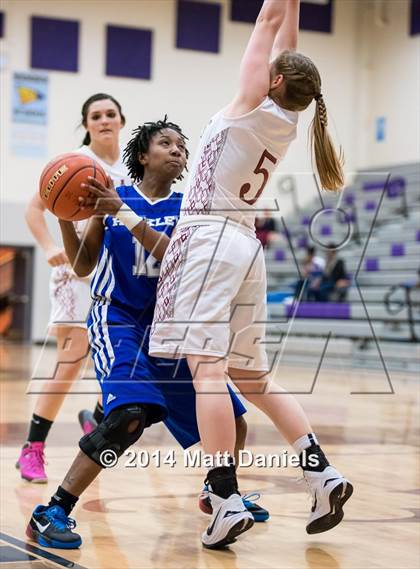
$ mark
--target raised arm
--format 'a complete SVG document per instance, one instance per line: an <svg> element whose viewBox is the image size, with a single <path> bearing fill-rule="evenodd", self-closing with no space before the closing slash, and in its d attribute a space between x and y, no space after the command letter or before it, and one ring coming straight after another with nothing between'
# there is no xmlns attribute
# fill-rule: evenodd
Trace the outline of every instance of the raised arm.
<svg viewBox="0 0 420 569"><path fill-rule="evenodd" d="M265 0L258 16L252 33L241 62L240 69L239 92L231 104L225 111L226 116L239 116L256 108L268 94L270 87L270 60L275 40L284 21L289 4L297 4L299 0Z"/></svg>
<svg viewBox="0 0 420 569"><path fill-rule="evenodd" d="M104 229L103 226L103 218L100 216L90 218L90 220L81 240L75 230L74 224L70 221L59 220L60 227L66 252L73 269L79 277L86 277L92 272L97 262L103 238Z"/></svg>
<svg viewBox="0 0 420 569"><path fill-rule="evenodd" d="M281 26L277 33L273 46L271 57L272 60L276 58L281 53L286 50L291 50L295 51L297 49L299 26L299 22L300 0L288 0L285 17Z"/></svg>
<svg viewBox="0 0 420 569"><path fill-rule="evenodd" d="M45 206L37 192L30 201L25 212L25 219L30 230L35 239L44 252L48 263L52 266L57 266L68 262L68 258L63 248L58 246L51 235L45 220Z"/></svg>

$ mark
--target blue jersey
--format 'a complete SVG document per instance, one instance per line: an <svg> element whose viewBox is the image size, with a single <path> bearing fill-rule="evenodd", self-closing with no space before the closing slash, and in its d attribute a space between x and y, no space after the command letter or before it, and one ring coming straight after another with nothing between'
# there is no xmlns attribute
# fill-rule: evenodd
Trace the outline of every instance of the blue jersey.
<svg viewBox="0 0 420 569"><path fill-rule="evenodd" d="M116 218L109 216L104 217L104 237L95 274L91 286L91 295L95 304L109 304L128 309L139 318L151 321L156 300L156 291L160 268L160 262L150 255L128 229ZM173 192L166 198L159 199L153 202L133 186L119 186L117 191L121 199L138 215L146 219L149 226L160 232L164 232L170 237L178 220L182 198L182 193Z"/></svg>
<svg viewBox="0 0 420 569"><path fill-rule="evenodd" d="M147 406L147 425L163 420L170 431L184 448L200 441L195 408L195 393L186 359L181 361L154 358L148 355L149 330L153 317L160 264L148 254L127 228L114 218L107 215L104 219L105 231L96 271L91 286L93 303L88 322L88 333L96 374L101 386L105 416L123 405L139 403ZM182 194L173 192L166 198L152 202L133 186L122 186L116 189L122 200L140 216L144 217L150 226L170 236L179 216ZM231 392L232 402L235 416L241 416L246 410L235 394Z"/></svg>

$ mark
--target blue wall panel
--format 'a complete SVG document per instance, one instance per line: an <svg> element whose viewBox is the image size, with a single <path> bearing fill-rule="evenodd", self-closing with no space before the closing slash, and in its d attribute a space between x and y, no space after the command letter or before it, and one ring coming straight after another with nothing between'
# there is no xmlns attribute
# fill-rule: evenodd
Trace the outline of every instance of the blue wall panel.
<svg viewBox="0 0 420 569"><path fill-rule="evenodd" d="M70 20L46 18L33 16L31 20L31 67L34 68L74 72L78 72L78 51L79 29L79 22Z"/></svg>
<svg viewBox="0 0 420 569"><path fill-rule="evenodd" d="M180 48L208 52L219 53L220 47L221 6L218 4L192 1L188 0L178 0L177 13L176 47Z"/></svg>
<svg viewBox="0 0 420 569"><path fill-rule="evenodd" d="M151 73L152 45L153 34L152 30L108 25L106 36L106 74L110 76L124 77L142 79L151 79Z"/></svg>

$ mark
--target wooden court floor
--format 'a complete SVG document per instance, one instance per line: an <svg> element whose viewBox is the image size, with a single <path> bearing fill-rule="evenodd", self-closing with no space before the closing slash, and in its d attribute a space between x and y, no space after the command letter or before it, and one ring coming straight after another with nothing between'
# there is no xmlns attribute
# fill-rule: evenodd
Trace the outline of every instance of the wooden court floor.
<svg viewBox="0 0 420 569"><path fill-rule="evenodd" d="M169 434L160 425L148 430L134 450L150 457L151 465L146 468L119 465L104 472L81 498L74 512L84 543L77 551L45 550L26 543L24 531L33 506L47 501L60 482L76 452L80 433L76 418L79 409L93 404L95 396L84 392L96 390L95 381L83 379L74 389L80 392L69 395L49 437L47 452L49 483L44 485L32 485L22 480L14 466L20 446L24 442L35 396L26 393L28 381L39 355L39 348L4 346L0 347L1 367L0 383L1 391L1 500L0 569L18 569L56 567L99 569L185 568L190 569L361 569L369 568L410 569L419 568L419 527L420 497L418 469L419 383L414 375L378 372L322 367L314 386L315 368L280 365L277 374L280 383L290 391L307 393L298 395L331 462L353 482L356 491L345 509L345 519L338 527L327 533L311 536L305 533L305 523L311 504L304 485L298 484L299 469L290 468L242 467L238 473L242 492L261 491L260 503L271 511L271 519L266 523L256 525L227 550L214 552L202 548L199 537L209 519L198 510L196 497L202 485L203 473L198 467L184 468L184 457ZM247 448L254 454L281 454L288 447L264 416L253 408L247 413L248 429ZM163 459L172 449L175 453L176 466L154 466L153 453ZM43 355L43 364L53 361L54 351L48 348Z"/></svg>

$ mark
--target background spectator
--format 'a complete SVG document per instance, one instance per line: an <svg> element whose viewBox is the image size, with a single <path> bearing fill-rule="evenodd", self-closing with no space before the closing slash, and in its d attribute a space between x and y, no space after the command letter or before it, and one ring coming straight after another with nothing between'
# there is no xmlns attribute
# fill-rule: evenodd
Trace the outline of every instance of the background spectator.
<svg viewBox="0 0 420 569"><path fill-rule="evenodd" d="M307 279L308 281L306 288L301 299L302 300L306 299L307 291L314 287L314 288L319 287L325 265L325 260L321 257L316 255L316 249L312 246L306 247L306 254L303 260L300 271L301 273L301 278L295 283L295 297L299 296L305 280Z"/></svg>
<svg viewBox="0 0 420 569"><path fill-rule="evenodd" d="M329 243L326 254L326 263L321 278L310 283L308 291L308 299L323 302L330 301L334 296L338 302L343 302L346 298L350 282L347 276L344 260L337 257L337 246L333 243Z"/></svg>
<svg viewBox="0 0 420 569"><path fill-rule="evenodd" d="M270 215L269 210L264 210L262 217L256 217L255 223L256 233L257 238L262 242L263 248L269 248L272 241L277 240L276 222Z"/></svg>

